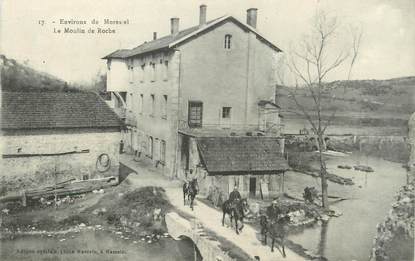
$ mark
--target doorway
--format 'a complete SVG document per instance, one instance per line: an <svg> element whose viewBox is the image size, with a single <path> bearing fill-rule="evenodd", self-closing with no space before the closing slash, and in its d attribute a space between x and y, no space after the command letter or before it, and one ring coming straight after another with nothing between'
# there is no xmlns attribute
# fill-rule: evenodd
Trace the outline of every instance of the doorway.
<svg viewBox="0 0 415 261"><path fill-rule="evenodd" d="M249 180L249 193L250 197L255 197L256 193L256 179L255 177L251 177Z"/></svg>

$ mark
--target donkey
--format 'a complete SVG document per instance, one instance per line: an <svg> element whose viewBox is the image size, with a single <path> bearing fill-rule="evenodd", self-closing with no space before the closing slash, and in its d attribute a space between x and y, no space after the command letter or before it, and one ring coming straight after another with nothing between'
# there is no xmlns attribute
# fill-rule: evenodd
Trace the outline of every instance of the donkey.
<svg viewBox="0 0 415 261"><path fill-rule="evenodd" d="M222 205L223 216L222 221L222 226L224 226L224 221L226 213L230 216L231 226L233 217L235 220L235 226L236 234L239 234L242 230L244 226L243 221L245 214L248 210L248 206L247 199L240 199L242 200L237 199L233 202L228 199ZM238 230L238 220L241 222L242 226Z"/></svg>
<svg viewBox="0 0 415 261"><path fill-rule="evenodd" d="M290 222L290 218L288 215L284 215L280 217L277 218L274 222L270 222L267 217L268 216L262 215L260 218L261 231L261 235L263 235L264 239L263 244L267 244L267 233L272 238L271 251L272 252L274 252L274 244L277 238L279 239L282 250L282 254L284 258L286 257L285 250L285 245L284 243L286 235L288 231L288 223Z"/></svg>
<svg viewBox="0 0 415 261"><path fill-rule="evenodd" d="M183 193L184 205L186 205L186 195L187 197L187 198L190 202L190 207L192 210L193 212L193 203L195 198L198 193L199 189L198 183L196 178L193 178L192 180L183 184Z"/></svg>

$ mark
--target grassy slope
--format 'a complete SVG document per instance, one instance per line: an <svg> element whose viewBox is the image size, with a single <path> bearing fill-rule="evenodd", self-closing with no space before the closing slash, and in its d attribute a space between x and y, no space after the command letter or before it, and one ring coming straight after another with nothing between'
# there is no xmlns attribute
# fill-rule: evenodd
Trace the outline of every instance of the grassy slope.
<svg viewBox="0 0 415 261"><path fill-rule="evenodd" d="M387 80L367 80L345 81L336 81L328 84L328 91L324 95L323 114L330 115L333 110L337 109L336 116L341 122L348 119L357 119L366 118L377 119L382 125L386 124L390 125L403 124L408 119L410 114L415 111L415 77L406 77ZM300 112L294 102L289 96L288 87L281 87L277 89L278 101L280 105L285 113L286 118L299 118L293 112ZM308 111L313 111L314 102L308 91L304 89L299 89L297 93L298 100L303 104ZM334 99L330 104L328 98L334 94Z"/></svg>
<svg viewBox="0 0 415 261"><path fill-rule="evenodd" d="M1 68L1 86L3 91L37 91L41 90L56 91L76 91L76 89L69 86L66 82L51 75L46 73L40 72L30 67L21 64L12 59L9 59L4 56L0 55L0 62L3 66Z"/></svg>
<svg viewBox="0 0 415 261"><path fill-rule="evenodd" d="M44 72L41 72L28 66L19 63L0 54L1 84L2 91L51 91L68 92L91 91L98 93L105 99L109 99L109 97L106 93L106 75L97 74L88 84L87 82L80 84L70 84L54 76Z"/></svg>

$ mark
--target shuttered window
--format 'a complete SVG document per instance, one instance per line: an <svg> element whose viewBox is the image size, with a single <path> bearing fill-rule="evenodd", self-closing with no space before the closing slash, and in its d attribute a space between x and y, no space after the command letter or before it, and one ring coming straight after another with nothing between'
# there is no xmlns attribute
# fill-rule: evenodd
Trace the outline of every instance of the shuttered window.
<svg viewBox="0 0 415 261"><path fill-rule="evenodd" d="M226 36L225 34L224 44L224 48L227 49L231 49L231 43L232 35L228 34Z"/></svg>
<svg viewBox="0 0 415 261"><path fill-rule="evenodd" d="M163 140L161 140L160 145L160 162L163 164L165 164L166 148L166 142Z"/></svg>
<svg viewBox="0 0 415 261"><path fill-rule="evenodd" d="M189 101L188 121L189 127L194 128L202 127L202 123L203 107L203 103L199 101Z"/></svg>

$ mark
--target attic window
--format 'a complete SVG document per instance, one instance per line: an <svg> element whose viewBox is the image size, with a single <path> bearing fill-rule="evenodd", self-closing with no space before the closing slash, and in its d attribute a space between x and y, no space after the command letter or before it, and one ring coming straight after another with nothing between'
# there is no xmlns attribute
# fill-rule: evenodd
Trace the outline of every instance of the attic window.
<svg viewBox="0 0 415 261"><path fill-rule="evenodd" d="M227 49L231 49L231 41L232 35L228 34L226 36L225 34L224 44L224 48Z"/></svg>

